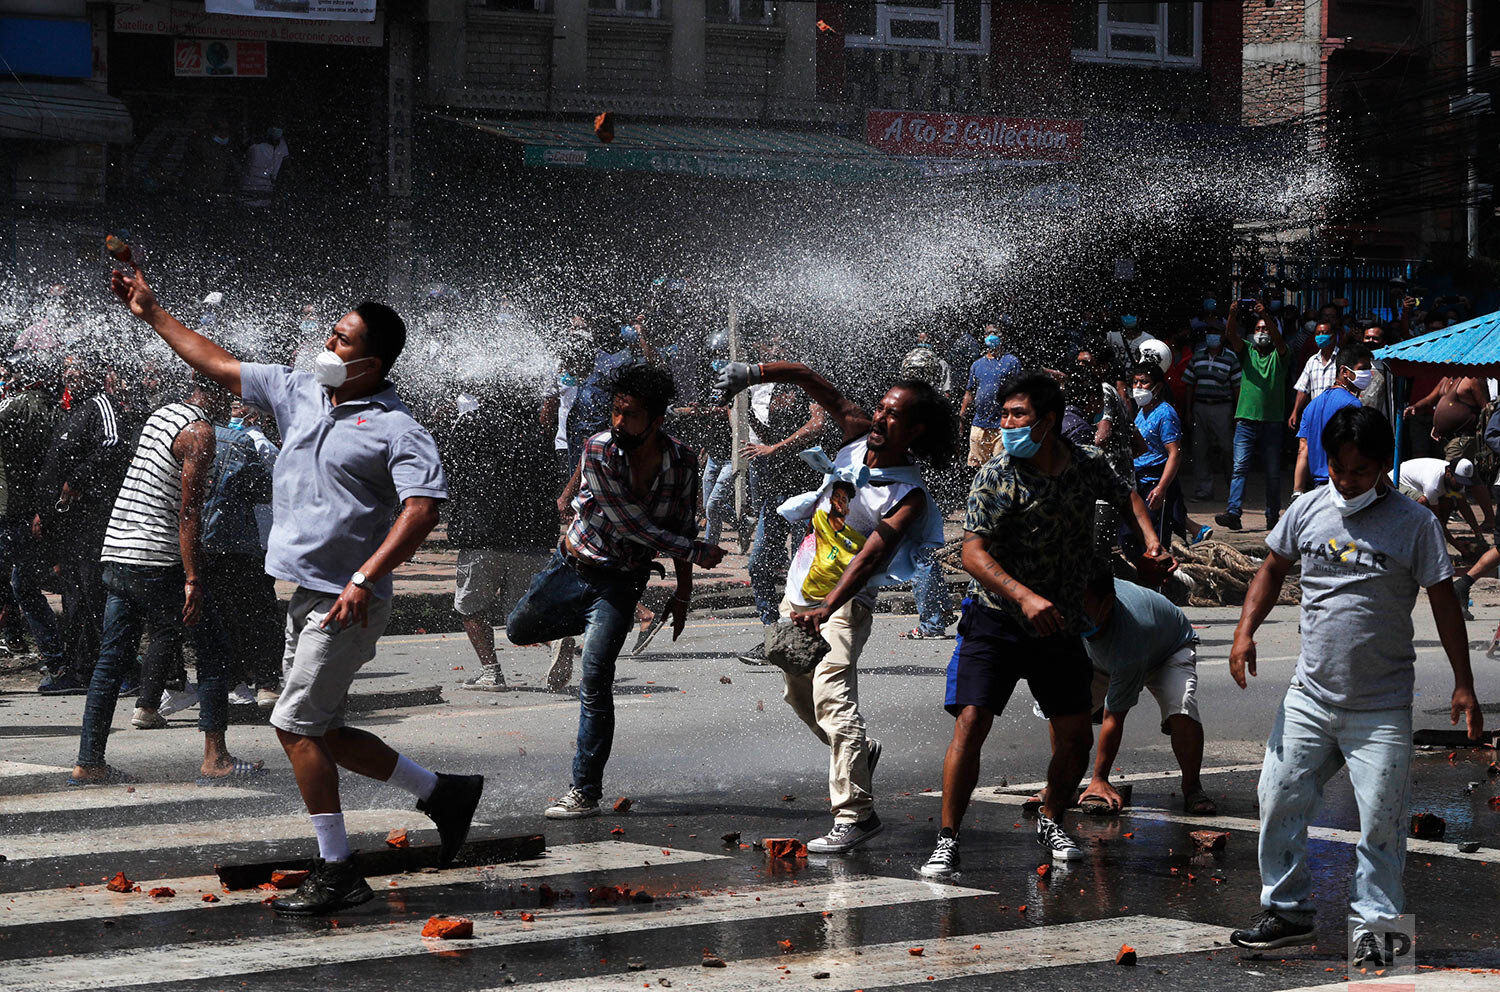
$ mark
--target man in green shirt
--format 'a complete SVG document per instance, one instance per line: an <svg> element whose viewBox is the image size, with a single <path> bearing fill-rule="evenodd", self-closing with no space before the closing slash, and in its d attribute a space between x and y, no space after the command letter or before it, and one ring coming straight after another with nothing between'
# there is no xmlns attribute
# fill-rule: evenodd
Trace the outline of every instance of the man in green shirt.
<svg viewBox="0 0 1500 992"><path fill-rule="evenodd" d="M1253 458L1259 453L1264 462L1266 477L1266 530L1273 528L1279 518L1280 452L1285 414L1286 382L1289 354L1276 319L1268 314L1263 303L1256 303L1253 314L1253 329L1249 343L1240 334L1241 313L1238 307L1231 310L1225 334L1227 346L1239 356L1242 370L1241 388L1235 413L1234 456L1228 501L1225 512L1216 515L1214 522L1231 530L1241 530L1241 513L1246 481Z"/></svg>

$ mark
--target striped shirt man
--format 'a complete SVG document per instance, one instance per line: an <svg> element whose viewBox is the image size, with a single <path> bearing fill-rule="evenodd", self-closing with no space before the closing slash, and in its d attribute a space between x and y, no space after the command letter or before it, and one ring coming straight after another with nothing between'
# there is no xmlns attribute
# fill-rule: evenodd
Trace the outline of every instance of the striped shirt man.
<svg viewBox="0 0 1500 992"><path fill-rule="evenodd" d="M662 433L663 465L646 499L639 499L633 490L628 455L613 443L607 430L588 439L583 447L581 484L573 505L576 515L567 532L567 544L581 559L600 566L629 571L642 570L658 555L704 563L715 547L692 538L697 531L695 516L699 482L697 454L677 440Z"/></svg>
<svg viewBox="0 0 1500 992"><path fill-rule="evenodd" d="M147 420L111 513L100 561L156 567L179 565L182 561L179 532L182 492L182 464L173 453L172 447L180 433L192 423L210 420L202 408L186 403L173 403L159 409Z"/></svg>
<svg viewBox="0 0 1500 992"><path fill-rule="evenodd" d="M1221 404L1232 400L1243 376L1238 357L1230 349L1221 348L1215 355L1204 344L1196 349L1183 374L1183 382L1192 392L1192 403L1197 404Z"/></svg>

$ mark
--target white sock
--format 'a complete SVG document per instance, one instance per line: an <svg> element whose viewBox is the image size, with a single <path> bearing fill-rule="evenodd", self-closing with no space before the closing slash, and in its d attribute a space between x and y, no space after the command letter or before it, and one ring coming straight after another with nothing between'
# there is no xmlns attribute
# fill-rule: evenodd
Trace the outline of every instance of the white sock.
<svg viewBox="0 0 1500 992"><path fill-rule="evenodd" d="M351 855L345 827L344 815L340 813L311 814L318 842L320 857L326 861L332 862L348 860Z"/></svg>
<svg viewBox="0 0 1500 992"><path fill-rule="evenodd" d="M419 800L429 799L438 784L437 774L412 761L404 755L398 755L398 760L394 769L387 781L392 785L415 796Z"/></svg>

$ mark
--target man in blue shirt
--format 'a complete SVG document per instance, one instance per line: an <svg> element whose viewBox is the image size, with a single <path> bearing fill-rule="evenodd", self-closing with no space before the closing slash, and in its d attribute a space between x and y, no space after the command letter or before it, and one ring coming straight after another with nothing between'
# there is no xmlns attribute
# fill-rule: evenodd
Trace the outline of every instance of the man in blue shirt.
<svg viewBox="0 0 1500 992"><path fill-rule="evenodd" d="M1178 478L1183 456L1181 421L1174 407L1162 398L1166 395L1165 373L1156 361L1144 361L1137 365L1133 373L1132 396L1139 410L1135 419L1135 427L1147 449L1134 458L1137 491L1146 504L1158 533L1166 543L1174 531L1198 544L1212 533L1210 527L1195 528L1191 534ZM1131 541L1130 536L1122 534L1122 540Z"/></svg>
<svg viewBox="0 0 1500 992"><path fill-rule="evenodd" d="M960 421L967 420L971 409L973 413L968 461L969 468L979 468L1002 451L1000 425L1000 398L1004 387L1021 374L1021 364L1013 354L1002 352L1003 339L993 326L984 339L986 352L972 365L960 409Z"/></svg>
<svg viewBox="0 0 1500 992"><path fill-rule="evenodd" d="M1328 481L1327 453L1321 443L1322 430L1333 414L1344 407L1361 405L1360 392L1369 386L1373 375L1373 357L1370 349L1361 343L1340 348L1337 359L1339 365L1335 386L1320 393L1305 407L1298 430L1298 453L1294 476L1293 500Z"/></svg>
<svg viewBox="0 0 1500 992"><path fill-rule="evenodd" d="M290 762L316 833L320 855L311 874L294 895L273 901L276 913L294 915L325 914L370 900L374 895L352 859L340 802L339 767L383 781L417 797L417 807L435 821L441 841L440 862L451 862L467 836L484 778L434 773L394 750L375 735L343 725L345 702L357 670L375 656L375 644L391 616L391 571L411 557L438 521L438 504L447 497L447 484L432 435L413 418L385 376L405 345L406 329L397 313L380 303L364 302L335 322L311 372L244 362L165 312L136 265L131 273L113 272L111 289L198 373L273 414L284 441L273 474L273 521L265 565L269 575L297 583L288 607L283 689L270 718Z"/></svg>

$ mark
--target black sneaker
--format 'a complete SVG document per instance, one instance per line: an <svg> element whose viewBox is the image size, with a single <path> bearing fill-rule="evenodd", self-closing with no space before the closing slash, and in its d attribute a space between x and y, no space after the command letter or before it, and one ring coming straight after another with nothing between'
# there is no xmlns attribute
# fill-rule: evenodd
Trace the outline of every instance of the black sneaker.
<svg viewBox="0 0 1500 992"><path fill-rule="evenodd" d="M1215 516L1215 523L1232 531L1239 531L1242 527L1241 518L1240 514L1234 513L1230 513L1226 511Z"/></svg>
<svg viewBox="0 0 1500 992"><path fill-rule="evenodd" d="M1316 928L1311 924L1295 923L1270 910L1265 910L1255 916L1250 927L1233 931L1230 935L1230 940L1234 945L1253 950L1269 950L1289 946L1313 944L1316 940Z"/></svg>
<svg viewBox="0 0 1500 992"><path fill-rule="evenodd" d="M332 862L316 859L312 871L292 896L274 900L270 906L279 915L305 916L326 914L364 903L373 898L373 892L350 858L344 861Z"/></svg>
<svg viewBox="0 0 1500 992"><path fill-rule="evenodd" d="M88 693L88 685L76 678L70 670L54 674L50 674L39 686L37 692L42 695L54 696L67 695L80 695Z"/></svg>
<svg viewBox="0 0 1500 992"><path fill-rule="evenodd" d="M429 799L417 801L417 809L430 817L438 828L441 844L439 864L448 864L454 859L465 840L483 788L484 778L480 775L458 775L438 773L438 784Z"/></svg>
<svg viewBox="0 0 1500 992"><path fill-rule="evenodd" d="M506 691L508 687L500 667L486 665L480 674L463 682L461 688L468 690L497 692Z"/></svg>
<svg viewBox="0 0 1500 992"><path fill-rule="evenodd" d="M960 861L957 834L950 831L946 834L940 831L936 846L930 858L917 870L920 875L929 878L950 878L959 872Z"/></svg>
<svg viewBox="0 0 1500 992"><path fill-rule="evenodd" d="M832 829L825 835L806 842L807 850L812 853L826 853L839 854L844 853L868 840L884 828L878 816L872 811L866 819L851 823L835 823Z"/></svg>
<svg viewBox="0 0 1500 992"><path fill-rule="evenodd" d="M764 642L763 641L746 651L739 654L737 659L746 665L759 666L765 666L770 664L766 657Z"/></svg>
<svg viewBox="0 0 1500 992"><path fill-rule="evenodd" d="M1265 516L1265 530L1269 532L1274 529L1279 521L1279 513L1267 512Z"/></svg>
<svg viewBox="0 0 1500 992"><path fill-rule="evenodd" d="M1351 964L1351 968L1384 968L1394 963L1395 957L1405 955L1409 952L1411 944L1409 937L1405 933L1395 932L1380 934L1366 932L1358 939L1354 956ZM1388 938L1384 942L1381 937Z"/></svg>
<svg viewBox="0 0 1500 992"><path fill-rule="evenodd" d="M1038 843L1049 851L1053 860L1067 862L1081 859L1085 856L1083 851L1059 824L1038 811L1036 833Z"/></svg>

